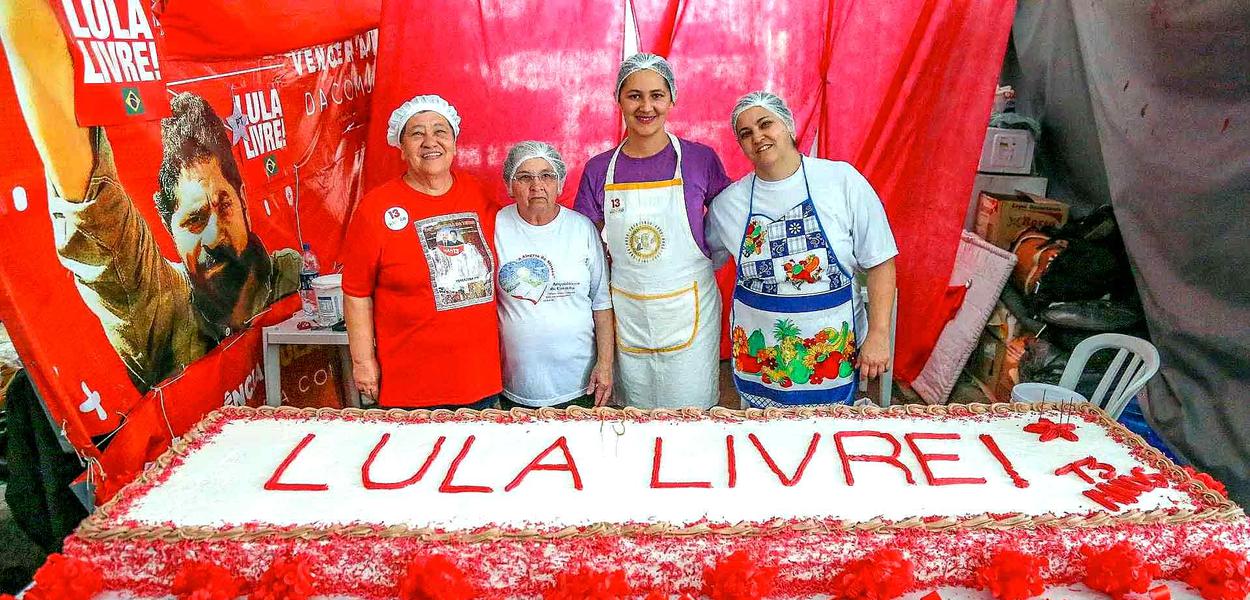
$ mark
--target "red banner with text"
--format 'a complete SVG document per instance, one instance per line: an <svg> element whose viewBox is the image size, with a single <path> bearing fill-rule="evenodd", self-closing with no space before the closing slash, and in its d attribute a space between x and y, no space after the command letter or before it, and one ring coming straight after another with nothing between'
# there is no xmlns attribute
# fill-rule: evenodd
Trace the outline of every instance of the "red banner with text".
<svg viewBox="0 0 1250 600"><path fill-rule="evenodd" d="M66 33L66 45L49 45L6 25L4 70L12 75L0 81L0 129L8 145L6 168L0 176L0 224L7 233L0 250L0 315L59 427L83 456L100 459L103 471L97 498L105 498L208 411L224 404L256 404L264 401L260 326L279 322L298 310L302 243L310 243L325 273L334 270L346 221L361 193L360 176L374 79L377 30L370 30L330 43L260 58L211 62L161 61L158 95L142 92L146 110L160 103L170 111L165 119L101 127L73 112L83 105L82 68L75 63L76 32L58 27L71 5L90 34L105 20L116 39L142 34L137 10L120 0L115 15L105 0L65 0L62 14L31 0L22 26ZM318 382L335 372L318 373L328 358L308 369ZM105 17L87 10L109 9Z"/></svg>
<svg viewBox="0 0 1250 600"><path fill-rule="evenodd" d="M77 122L81 126L118 124L138 120L152 120L168 116L169 111L161 65L163 43L153 26L153 16L144 0L65 0L51 4L56 9L74 61L74 97Z"/></svg>

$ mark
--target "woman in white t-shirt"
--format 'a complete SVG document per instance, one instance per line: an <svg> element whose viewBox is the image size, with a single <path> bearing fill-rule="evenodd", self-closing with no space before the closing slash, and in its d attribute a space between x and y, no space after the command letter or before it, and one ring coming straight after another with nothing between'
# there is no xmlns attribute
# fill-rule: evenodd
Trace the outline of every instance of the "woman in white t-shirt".
<svg viewBox="0 0 1250 600"><path fill-rule="evenodd" d="M527 141L513 145L506 158L502 174L515 203L499 211L495 226L494 246L498 255L498 305L503 361L503 408L567 407L573 405L589 408L607 404L611 398L613 379L613 315L603 248L596 228L587 217L557 204L568 170L555 148L543 142Z"/></svg>
<svg viewBox="0 0 1250 600"><path fill-rule="evenodd" d="M753 92L739 99L731 119L740 148L754 166L754 172L729 186L714 199L707 215L707 240L717 266L734 256L738 266L731 317L731 337L735 386L745 401L755 407L798 405L848 404L853 402L859 371L871 379L889 369L890 314L895 292L894 258L898 252L881 202L865 178L850 164L802 156L796 146L794 119L783 100L768 92ZM854 278L866 271L871 313L867 315Z"/></svg>

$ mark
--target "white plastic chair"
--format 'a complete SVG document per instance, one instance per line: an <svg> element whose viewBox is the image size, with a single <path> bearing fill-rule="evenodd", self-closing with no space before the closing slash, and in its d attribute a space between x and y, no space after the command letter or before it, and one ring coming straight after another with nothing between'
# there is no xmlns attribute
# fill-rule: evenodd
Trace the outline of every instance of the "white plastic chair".
<svg viewBox="0 0 1250 600"><path fill-rule="evenodd" d="M1076 392L1082 374L1090 357L1100 350L1117 349L1117 353L1093 393L1088 396L1089 400L1102 408L1113 419L1118 419L1129 401L1158 371L1160 360L1157 349L1148 341L1133 336L1111 333L1096 334L1079 343L1073 351L1060 380L1059 386ZM1116 388L1108 394L1114 383Z"/></svg>

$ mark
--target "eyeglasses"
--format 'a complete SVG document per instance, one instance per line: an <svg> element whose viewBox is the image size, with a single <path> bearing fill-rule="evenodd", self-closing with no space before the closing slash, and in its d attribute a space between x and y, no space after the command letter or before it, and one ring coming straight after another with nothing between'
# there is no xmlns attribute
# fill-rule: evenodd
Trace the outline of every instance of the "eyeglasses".
<svg viewBox="0 0 1250 600"><path fill-rule="evenodd" d="M550 171L546 171L538 174L526 173L521 173L514 176L512 180L527 186L539 181L545 184L550 184L558 182L558 177L556 173Z"/></svg>

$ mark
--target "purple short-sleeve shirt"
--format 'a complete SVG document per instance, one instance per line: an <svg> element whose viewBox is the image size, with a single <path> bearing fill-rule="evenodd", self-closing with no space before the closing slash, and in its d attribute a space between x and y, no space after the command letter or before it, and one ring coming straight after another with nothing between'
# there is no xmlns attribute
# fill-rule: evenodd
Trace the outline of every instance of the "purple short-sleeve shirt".
<svg viewBox="0 0 1250 600"><path fill-rule="evenodd" d="M693 237L705 254L710 256L704 233L704 218L705 208L713 198L731 183L718 156L709 146L679 138L682 151L682 176L687 215ZM608 166L615 148L591 158L586 164L573 208L597 224L604 223L604 189ZM676 164L676 153L670 143L658 154L644 158L632 158L622 152L617 160L614 182L621 183L666 180L672 178Z"/></svg>

